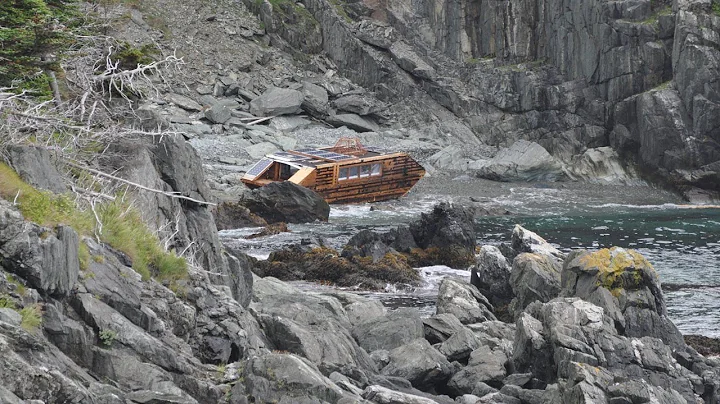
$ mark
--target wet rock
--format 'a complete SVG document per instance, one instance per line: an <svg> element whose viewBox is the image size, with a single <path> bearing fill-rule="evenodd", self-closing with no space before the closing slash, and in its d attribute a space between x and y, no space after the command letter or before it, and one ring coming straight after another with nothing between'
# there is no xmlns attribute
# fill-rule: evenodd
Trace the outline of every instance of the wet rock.
<svg viewBox="0 0 720 404"><path fill-rule="evenodd" d="M270 224L279 222L292 223L304 223L316 221L327 221L329 216L329 204L319 195L310 189L285 181L272 183L255 190L250 194L244 196L241 203L253 213L261 217Z"/></svg>
<svg viewBox="0 0 720 404"><path fill-rule="evenodd" d="M259 97L253 99L250 103L250 112L256 116L264 117L266 116L287 115L298 114L301 110L301 106L304 100L304 95L300 91L275 87L271 87Z"/></svg>
<svg viewBox="0 0 720 404"><path fill-rule="evenodd" d="M487 245L481 247L480 251L476 259L476 264L470 268L471 274L471 284L474 285L483 296L487 297L491 304L495 306L503 306L508 305L514 296L511 286L509 282L512 268L501 252L497 247Z"/></svg>
<svg viewBox="0 0 720 404"><path fill-rule="evenodd" d="M492 313L493 307L485 297L472 285L468 283L449 278L445 278L440 284L437 303L437 314L449 313L455 316L461 323L466 324L497 320Z"/></svg>
<svg viewBox="0 0 720 404"><path fill-rule="evenodd" d="M265 226L260 232L249 235L244 238L249 239L254 239L279 234L285 232L289 232L289 230L286 223L282 222L278 222Z"/></svg>
<svg viewBox="0 0 720 404"><path fill-rule="evenodd" d="M564 175L560 163L553 157L539 144L523 140L517 140L510 148L502 149L484 166L478 169L476 173L479 177L497 181L553 181L562 179Z"/></svg>
<svg viewBox="0 0 720 404"><path fill-rule="evenodd" d="M58 193L62 193L67 192L67 188L54 163L56 163L55 158L46 148L30 146L16 145L11 145L7 149L10 164L22 179L34 187L43 189Z"/></svg>
<svg viewBox="0 0 720 404"><path fill-rule="evenodd" d="M417 245L426 251L419 251L415 254L411 254L414 266L445 265L455 268L466 268L474 262L475 236L473 215L470 211L462 207L443 202L435 206L431 213L423 213L418 221L411 223L410 230Z"/></svg>
<svg viewBox="0 0 720 404"><path fill-rule="evenodd" d="M418 310L402 308L391 312L384 316L376 318L353 327L352 332L353 336L364 349L369 352L381 349L388 350L394 349L424 337L423 323Z"/></svg>
<svg viewBox="0 0 720 404"><path fill-rule="evenodd" d="M385 375L401 377L410 381L413 386L421 390L431 390L437 385L444 383L452 374L452 367L445 357L431 346L425 339L417 339L409 343L401 346L390 351L389 356L389 364L382 369L381 373Z"/></svg>
<svg viewBox="0 0 720 404"><path fill-rule="evenodd" d="M242 205L237 201L227 201L219 203L215 210L213 217L214 217L216 226L218 230L227 230L248 227L262 227L267 225L266 221L253 213L246 207Z"/></svg>

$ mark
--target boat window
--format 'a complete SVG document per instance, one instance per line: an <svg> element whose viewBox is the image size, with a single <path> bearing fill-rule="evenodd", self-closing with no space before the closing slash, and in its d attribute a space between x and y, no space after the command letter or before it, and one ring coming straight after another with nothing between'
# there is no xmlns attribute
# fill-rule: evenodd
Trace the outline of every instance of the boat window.
<svg viewBox="0 0 720 404"><path fill-rule="evenodd" d="M338 178L340 180L345 180L349 178L348 173L348 168L340 168Z"/></svg>
<svg viewBox="0 0 720 404"><path fill-rule="evenodd" d="M364 165L360 166L360 177L365 177L370 176L370 165Z"/></svg>
<svg viewBox="0 0 720 404"><path fill-rule="evenodd" d="M359 177L358 172L359 174L358 166L354 166L349 168L349 178L357 178Z"/></svg>
<svg viewBox="0 0 720 404"><path fill-rule="evenodd" d="M381 175L381 164L377 163L371 165L371 175L373 176L377 176Z"/></svg>

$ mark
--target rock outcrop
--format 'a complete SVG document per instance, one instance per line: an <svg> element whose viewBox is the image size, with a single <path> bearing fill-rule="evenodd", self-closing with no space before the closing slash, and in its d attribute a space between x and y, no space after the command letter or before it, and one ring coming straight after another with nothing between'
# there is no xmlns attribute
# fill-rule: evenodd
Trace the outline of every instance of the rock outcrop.
<svg viewBox="0 0 720 404"><path fill-rule="evenodd" d="M284 222L289 223L303 223L328 220L330 208L328 204L320 195L309 189L287 181L272 183L254 190L250 193L243 195L243 199L238 203L247 208L254 214L262 218L268 223Z"/></svg>

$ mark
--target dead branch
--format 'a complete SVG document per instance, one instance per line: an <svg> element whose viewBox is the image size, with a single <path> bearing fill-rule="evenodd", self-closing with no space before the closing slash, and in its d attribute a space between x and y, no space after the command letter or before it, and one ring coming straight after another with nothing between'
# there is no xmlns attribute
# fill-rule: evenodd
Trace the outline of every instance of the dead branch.
<svg viewBox="0 0 720 404"><path fill-rule="evenodd" d="M150 188L121 178L92 168L71 162L66 160L66 164L76 168L84 170L94 174L102 176L113 180L118 181L137 188L148 191L161 194L169 197L191 201L203 205L217 206L217 204L211 202L203 201L182 195L177 192L171 192Z"/></svg>

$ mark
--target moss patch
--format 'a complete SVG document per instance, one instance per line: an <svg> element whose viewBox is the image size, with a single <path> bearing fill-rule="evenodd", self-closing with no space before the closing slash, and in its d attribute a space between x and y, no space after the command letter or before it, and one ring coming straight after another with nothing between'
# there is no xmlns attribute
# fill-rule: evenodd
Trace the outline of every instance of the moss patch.
<svg viewBox="0 0 720 404"><path fill-rule="evenodd" d="M616 296L621 293L623 289L635 290L641 287L643 282L643 270L649 270L654 272L654 268L641 254L634 250L628 250L617 247L613 247L610 249L602 249L596 252L587 254L579 258L579 263L582 269L587 270L597 270L598 286L601 286L611 291Z"/></svg>

